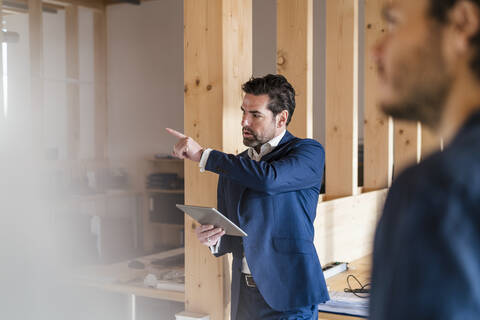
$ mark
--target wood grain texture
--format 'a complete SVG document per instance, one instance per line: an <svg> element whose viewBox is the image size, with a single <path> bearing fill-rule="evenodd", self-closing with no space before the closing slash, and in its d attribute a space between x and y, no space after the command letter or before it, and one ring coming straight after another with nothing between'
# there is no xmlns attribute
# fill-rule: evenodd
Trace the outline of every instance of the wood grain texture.
<svg viewBox="0 0 480 320"><path fill-rule="evenodd" d="M422 125L421 140L421 158L422 160L426 158L433 153L437 151L441 150L442 140L440 136L436 133L427 127Z"/></svg>
<svg viewBox="0 0 480 320"><path fill-rule="evenodd" d="M358 163L358 37L358 0L327 0L326 13L327 18L326 25L326 113L326 193L328 198L355 195L358 185L358 175L357 171Z"/></svg>
<svg viewBox="0 0 480 320"><path fill-rule="evenodd" d="M353 196L322 202L320 202L317 208L317 217L314 223L315 229L315 238L314 242L322 265L334 261L351 261L359 258L372 252L373 239L375 227L382 210L388 190L385 189L376 191L369 192Z"/></svg>
<svg viewBox="0 0 480 320"><path fill-rule="evenodd" d="M409 122L405 121L395 120L394 125L394 177L398 177L404 169L419 162L421 153L421 128L420 123Z"/></svg>
<svg viewBox="0 0 480 320"><path fill-rule="evenodd" d="M203 146L234 153L242 149L240 125L241 117L240 109L242 98L241 84L248 80L252 73L252 5L251 0L184 0L184 41L185 117L184 122L185 134L195 139ZM187 311L207 313L214 320L227 319L229 315L229 295L230 271L228 258L214 258L207 247L199 243L194 232L196 224L191 218L185 217L185 244L186 252L185 261L186 279L185 304ZM216 206L218 176L211 173L200 173L197 163L185 162L185 204L207 206Z"/></svg>
<svg viewBox="0 0 480 320"><path fill-rule="evenodd" d="M371 53L372 48L379 39L383 36L386 31L386 25L381 16L381 10L391 0L365 0L365 22L364 26L365 32L365 77L364 75L365 86L364 138L364 188L367 190L375 190L389 187L391 185L393 172L393 120L382 113L377 102L377 95L378 85L377 70L373 59Z"/></svg>
<svg viewBox="0 0 480 320"><path fill-rule="evenodd" d="M313 0L277 0L277 72L285 76L295 89L296 93L296 107L291 122L288 127L289 131L301 138L312 138L313 134L313 51Z"/></svg>

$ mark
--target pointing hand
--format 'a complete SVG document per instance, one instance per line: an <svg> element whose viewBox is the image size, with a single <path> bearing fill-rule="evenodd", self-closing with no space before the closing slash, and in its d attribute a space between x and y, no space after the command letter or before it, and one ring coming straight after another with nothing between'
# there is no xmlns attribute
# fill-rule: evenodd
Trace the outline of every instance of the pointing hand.
<svg viewBox="0 0 480 320"><path fill-rule="evenodd" d="M166 127L166 131L179 139L175 145L173 151L173 156L177 157L181 159L188 159L199 163L203 152L203 148L193 139L175 130Z"/></svg>

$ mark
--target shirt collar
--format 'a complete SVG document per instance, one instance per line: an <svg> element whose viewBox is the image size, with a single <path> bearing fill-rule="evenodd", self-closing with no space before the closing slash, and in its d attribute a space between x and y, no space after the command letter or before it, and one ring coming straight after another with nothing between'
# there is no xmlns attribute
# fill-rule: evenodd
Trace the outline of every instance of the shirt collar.
<svg viewBox="0 0 480 320"><path fill-rule="evenodd" d="M283 130L280 134L270 140L261 146L260 153L257 153L255 149L251 147L248 149L248 153L249 157L253 159L256 158L260 158L272 151L280 142L283 138L287 130Z"/></svg>

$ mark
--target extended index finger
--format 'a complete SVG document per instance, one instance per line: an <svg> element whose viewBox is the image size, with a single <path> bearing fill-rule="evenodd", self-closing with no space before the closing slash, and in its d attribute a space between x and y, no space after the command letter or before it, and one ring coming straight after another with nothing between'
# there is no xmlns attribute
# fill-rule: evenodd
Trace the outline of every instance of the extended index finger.
<svg viewBox="0 0 480 320"><path fill-rule="evenodd" d="M183 138L187 137L183 134L175 130L170 128L166 128L166 131L173 135L174 136L176 136L178 138Z"/></svg>

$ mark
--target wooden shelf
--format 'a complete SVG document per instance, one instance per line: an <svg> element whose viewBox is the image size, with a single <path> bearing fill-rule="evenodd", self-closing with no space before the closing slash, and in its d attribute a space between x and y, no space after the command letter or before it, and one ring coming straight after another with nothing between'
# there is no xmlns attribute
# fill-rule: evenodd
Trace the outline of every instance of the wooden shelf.
<svg viewBox="0 0 480 320"><path fill-rule="evenodd" d="M128 267L129 260L111 265L106 265L86 267L76 270L72 275L73 284L101 289L108 291L128 294L172 301L184 302L185 298L185 293L181 291L168 290L152 288L144 286L142 281L138 279L143 279L147 272L149 267L153 261L160 259L164 259L185 253L185 248L179 248L141 257L135 259L145 264L148 268L144 269L133 269Z"/></svg>
<svg viewBox="0 0 480 320"><path fill-rule="evenodd" d="M87 282L83 283L83 287L84 286L96 288L108 291L129 294L133 294L139 296L171 301L184 302L185 300L185 293L178 291L173 291L157 289L143 286L139 284L116 284L118 283L105 284L93 282Z"/></svg>
<svg viewBox="0 0 480 320"><path fill-rule="evenodd" d="M182 159L174 159L176 158L168 159L160 159L155 158L151 159L148 159L148 161L156 163L167 163L171 164L172 163L176 163L180 164L184 162L184 160Z"/></svg>
<svg viewBox="0 0 480 320"><path fill-rule="evenodd" d="M153 193L157 193L174 194L183 194L184 192L184 190L182 189L173 190L167 189L146 189L146 192Z"/></svg>

